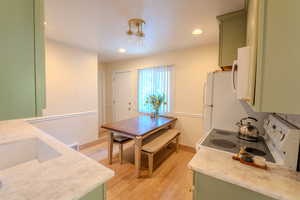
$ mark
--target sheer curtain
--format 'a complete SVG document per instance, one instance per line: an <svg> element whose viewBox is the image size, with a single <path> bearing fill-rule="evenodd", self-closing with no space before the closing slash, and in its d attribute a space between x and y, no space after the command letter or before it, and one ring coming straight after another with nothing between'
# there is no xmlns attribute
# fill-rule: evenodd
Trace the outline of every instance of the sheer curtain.
<svg viewBox="0 0 300 200"><path fill-rule="evenodd" d="M138 108L139 112L148 113L154 112L151 106L151 105L145 103L147 98L151 95L163 95L165 96L165 100L167 103L166 105L162 104L159 111L160 113L164 113L171 112L171 107L172 101L171 103L172 87L172 75L173 67L171 66L163 66L159 67L147 68L138 70Z"/></svg>

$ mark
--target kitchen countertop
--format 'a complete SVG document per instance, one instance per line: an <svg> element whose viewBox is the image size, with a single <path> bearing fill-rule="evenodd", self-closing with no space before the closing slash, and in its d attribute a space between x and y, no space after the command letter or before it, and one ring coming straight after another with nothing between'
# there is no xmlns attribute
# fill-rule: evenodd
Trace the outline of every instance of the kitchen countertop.
<svg viewBox="0 0 300 200"><path fill-rule="evenodd" d="M241 164L237 161L232 160L232 156L233 154L216 150L209 148L205 147L201 147L200 149L190 162L189 167L193 170L200 173L243 187L256 192L261 193L272 198L282 200L300 200L300 173L295 172L288 169L286 169L274 164L268 163L269 170L264 170Z"/></svg>
<svg viewBox="0 0 300 200"><path fill-rule="evenodd" d="M0 122L0 144L4 144L21 140L38 138L56 151L61 155L51 160L40 163L36 160L31 161L6 169L0 171L0 180L3 184L0 188L0 199L11 200L77 200L104 183L114 176L114 172L91 159L69 148L62 143L26 122L22 120L14 120Z"/></svg>

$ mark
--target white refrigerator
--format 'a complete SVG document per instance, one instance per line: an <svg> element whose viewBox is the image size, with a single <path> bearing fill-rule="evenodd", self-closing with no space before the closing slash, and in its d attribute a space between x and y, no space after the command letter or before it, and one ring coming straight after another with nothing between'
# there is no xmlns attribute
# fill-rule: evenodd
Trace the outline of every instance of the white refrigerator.
<svg viewBox="0 0 300 200"><path fill-rule="evenodd" d="M208 74L207 80L204 87L204 95L203 99L204 103L203 114L204 120L203 124L204 128L204 134L206 135L213 129L220 129L230 131L238 131L236 124L241 119L245 117L251 116L256 118L261 121L266 115L262 113L254 113L248 104L244 102L237 99L237 97L233 87L234 82L236 82L236 78L232 79L232 73L229 71L222 71L218 72L212 72Z"/></svg>

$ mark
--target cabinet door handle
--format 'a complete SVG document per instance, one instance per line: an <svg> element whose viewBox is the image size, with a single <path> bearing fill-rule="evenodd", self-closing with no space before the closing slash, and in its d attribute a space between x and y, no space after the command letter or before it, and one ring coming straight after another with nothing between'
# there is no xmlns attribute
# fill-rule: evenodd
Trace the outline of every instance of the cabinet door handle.
<svg viewBox="0 0 300 200"><path fill-rule="evenodd" d="M242 98L241 100L243 101L250 102L252 100L249 98Z"/></svg>
<svg viewBox="0 0 300 200"><path fill-rule="evenodd" d="M193 192L195 190L195 186L191 186L189 190L189 192Z"/></svg>
<svg viewBox="0 0 300 200"><path fill-rule="evenodd" d="M235 92L237 88L236 89L235 78L235 72L237 68L238 63L236 62L238 61L234 61L232 68L232 88L234 92Z"/></svg>

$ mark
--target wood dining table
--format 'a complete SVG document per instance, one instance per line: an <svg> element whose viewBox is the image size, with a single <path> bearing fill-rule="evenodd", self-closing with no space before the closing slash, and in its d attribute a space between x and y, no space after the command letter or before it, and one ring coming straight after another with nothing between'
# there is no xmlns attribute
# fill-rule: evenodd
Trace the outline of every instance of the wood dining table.
<svg viewBox="0 0 300 200"><path fill-rule="evenodd" d="M108 136L108 156L109 164L112 164L113 148L113 141L114 133L116 133L129 138L133 139L135 143L135 169L136 177L140 177L141 161L141 157L143 140L149 136L154 134L160 130L165 128L174 126L177 119L172 117L160 117L152 118L146 115L136 117L124 120L106 124L102 125L102 128L109 131Z"/></svg>

